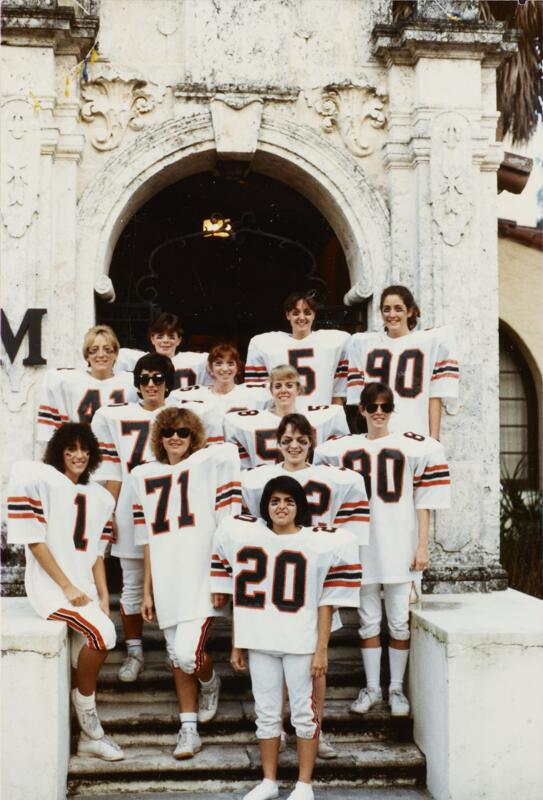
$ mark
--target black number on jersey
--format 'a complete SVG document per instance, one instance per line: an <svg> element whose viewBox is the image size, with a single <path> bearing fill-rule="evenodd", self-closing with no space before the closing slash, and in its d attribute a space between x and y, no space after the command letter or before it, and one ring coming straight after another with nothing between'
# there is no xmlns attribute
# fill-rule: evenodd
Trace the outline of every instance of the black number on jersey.
<svg viewBox="0 0 543 800"><path fill-rule="evenodd" d="M402 397L411 398L417 397L422 392L423 378L424 354L419 349L412 349L403 351L398 360L395 383L394 387L397 394ZM409 384L406 383L408 374L410 378Z"/></svg>
<svg viewBox="0 0 543 800"><path fill-rule="evenodd" d="M259 547L246 546L237 553L237 563L246 564L251 561L255 563L253 569L243 570L236 576L234 596L236 606L259 609L263 609L265 604L265 592L256 592L248 593L248 586L251 584L259 584L265 579L266 575L268 558L266 553Z"/></svg>
<svg viewBox="0 0 543 800"><path fill-rule="evenodd" d="M420 394L423 388L424 353L417 349L409 349L402 352L398 359L394 381L394 390L400 397L415 398ZM370 377L392 387L391 374L392 353L385 349L374 349L367 354L365 373ZM407 382L409 375L409 384Z"/></svg>
<svg viewBox="0 0 543 800"><path fill-rule="evenodd" d="M390 351L386 349L374 349L367 355L366 364L366 374L384 384L389 385L390 370L392 355Z"/></svg>
<svg viewBox="0 0 543 800"><path fill-rule="evenodd" d="M308 405L306 409L308 411L314 411L323 410L329 408L329 405Z"/></svg>
<svg viewBox="0 0 543 800"><path fill-rule="evenodd" d="M129 473L135 467L145 462L143 457L150 431L150 422L147 420L142 420L138 421L121 421L121 434L125 436L136 434L132 452L127 464Z"/></svg>
<svg viewBox="0 0 543 800"><path fill-rule="evenodd" d="M328 510L330 505L331 491L327 485L310 479L303 487L307 498L310 512L312 518L312 522L314 522L313 518L323 516Z"/></svg>
<svg viewBox="0 0 543 800"><path fill-rule="evenodd" d="M97 389L89 389L81 400L77 409L77 413L79 422L82 423L90 424L95 413L101 405L100 391Z"/></svg>
<svg viewBox="0 0 543 800"><path fill-rule="evenodd" d="M88 546L88 540L85 536L86 520L86 495L78 493L74 499L74 503L76 506L76 518L74 526L73 539L75 549L79 551L86 551Z"/></svg>
<svg viewBox="0 0 543 800"><path fill-rule="evenodd" d="M376 492L378 497L385 502L390 503L398 502L402 496L405 459L402 451L384 448L376 457L377 467L377 481ZM343 456L343 466L360 473L364 479L368 500L372 497L371 485L372 463L371 454L361 449L346 452ZM388 466L392 461L392 467Z"/></svg>
<svg viewBox="0 0 543 800"><path fill-rule="evenodd" d="M280 611L294 613L304 606L305 599L307 562L302 553L295 551L283 551L276 557L272 590L272 602ZM287 594L287 576L290 572L290 590ZM292 570L286 570L290 566Z"/></svg>
<svg viewBox="0 0 543 800"><path fill-rule="evenodd" d="M195 371L189 368L185 368L181 369L176 369L174 377L174 389L182 389L190 387L196 385L197 379Z"/></svg>
<svg viewBox="0 0 543 800"><path fill-rule="evenodd" d="M371 500L372 493L371 480L371 458L367 451L361 449L346 452L343 456L343 466L357 472L363 477L367 494L368 500Z"/></svg>
<svg viewBox="0 0 543 800"><path fill-rule="evenodd" d="M95 413L102 405L100 389L88 389L79 404L77 410L78 419L80 423L90 424ZM121 404L125 403L125 393L123 389L117 389L110 392L109 399L112 404Z"/></svg>
<svg viewBox="0 0 543 800"><path fill-rule="evenodd" d="M282 551L275 557L271 601L281 611L294 613L304 606L305 598L307 563L304 555L296 551ZM258 585L264 581L267 573L268 557L264 550L259 547L247 546L238 551L236 558L237 562L243 564L254 561L253 569L241 571L236 577L234 594L236 606L262 610L265 606L266 598L265 592L252 590L248 593L247 588L249 584ZM287 580L291 582L287 591Z"/></svg>
<svg viewBox="0 0 543 800"><path fill-rule="evenodd" d="M167 515L170 495L172 484L172 479L171 475L154 478L146 478L145 483L146 495L154 493L158 490L160 492L155 512L155 520L151 523L151 527L153 534L160 534L170 532L170 521ZM177 519L178 527L181 528L195 525L195 517L190 511L188 493L188 488L189 474L187 470L179 474L177 483L180 485L180 513Z"/></svg>
<svg viewBox="0 0 543 800"><path fill-rule="evenodd" d="M276 429L269 429L267 430L259 430L255 431L255 450L258 457L263 460L276 462L278 460L280 452L277 446L273 447L269 447L271 441L276 445L277 443L276 435L277 431Z"/></svg>
<svg viewBox="0 0 543 800"><path fill-rule="evenodd" d="M412 432L405 432L403 435L408 438L418 441L423 441L425 440L425 436Z"/></svg>
<svg viewBox="0 0 543 800"><path fill-rule="evenodd" d="M397 450L385 448L379 454L377 460L377 495L385 502L390 503L394 503L399 501L402 495L405 460L404 454ZM392 486L389 486L389 470L388 465L392 461L391 479L392 477Z"/></svg>
<svg viewBox="0 0 543 800"><path fill-rule="evenodd" d="M303 349L293 349L288 352L288 363L295 368L304 380L304 394L309 395L313 393L316 387L316 375L314 370L310 367L299 363L301 359L306 359L314 357L314 348L305 348Z"/></svg>

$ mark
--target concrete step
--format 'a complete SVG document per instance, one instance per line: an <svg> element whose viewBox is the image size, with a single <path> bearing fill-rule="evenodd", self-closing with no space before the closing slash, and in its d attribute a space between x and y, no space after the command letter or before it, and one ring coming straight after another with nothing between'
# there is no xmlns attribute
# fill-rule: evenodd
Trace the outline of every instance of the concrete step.
<svg viewBox="0 0 543 800"><path fill-rule="evenodd" d="M240 800L241 795L239 790L235 792L228 791L211 793L204 790L198 791L165 792L151 792L138 793L137 800L209 800L216 796L221 800ZM397 786L392 788L364 788L363 800L432 800L427 790L415 788L401 788ZM317 782L314 786L317 800L362 800L362 796L359 788L339 788ZM115 793L104 795L78 795L79 800L84 800L91 797L95 800L127 800L127 795ZM280 797L285 799L292 788L292 783L284 782L280 788Z"/></svg>
<svg viewBox="0 0 543 800"><path fill-rule="evenodd" d="M166 689L171 690L172 684L172 675L164 653L161 659L151 663L147 662L146 667L135 683L124 683L118 680L118 662L106 662L100 673L98 684L100 694L104 696L109 692L114 692L120 695L128 692ZM327 677L327 687L348 687L353 697L357 694L360 688L364 685L361 659L356 657L340 660L330 659ZM221 676L223 697L235 697L250 692L250 678L248 673L235 673L229 664L219 660L215 665L216 672Z"/></svg>
<svg viewBox="0 0 543 800"><path fill-rule="evenodd" d="M175 744L175 735L171 735L168 743L152 746L127 746L125 760L111 763L90 758L73 756L70 760L68 785L70 794L99 794L180 791L199 790L202 797L212 797L217 791L247 788L262 777L258 744L235 744L208 745L192 759L177 762L171 754ZM315 771L315 781L330 785L355 786L423 786L425 778L425 759L414 743L398 743L393 746L376 742L361 742L350 738L341 745L338 758L330 761L318 760ZM295 750L289 749L280 756L279 780L295 781L297 774L297 758Z"/></svg>
<svg viewBox="0 0 543 800"><path fill-rule="evenodd" d="M176 733L179 727L179 718L177 704L171 693L158 699L152 699L145 696L126 702L99 702L100 718L108 733L114 734L121 733L149 737L151 742L157 733ZM412 720L408 718L392 718L387 704L380 703L363 716L352 714L349 709L351 700L326 700L325 729L327 733L354 733L364 740L376 739L396 741L410 741L412 737ZM221 700L216 718L201 727L201 733L210 739L223 735L237 734L236 741L254 742L255 725L254 702L248 700ZM289 719L288 705L284 718Z"/></svg>

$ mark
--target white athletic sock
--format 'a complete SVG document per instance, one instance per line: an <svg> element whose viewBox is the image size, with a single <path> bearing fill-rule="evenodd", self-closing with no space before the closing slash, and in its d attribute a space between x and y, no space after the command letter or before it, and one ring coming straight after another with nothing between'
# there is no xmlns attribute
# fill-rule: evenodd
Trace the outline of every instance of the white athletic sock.
<svg viewBox="0 0 543 800"><path fill-rule="evenodd" d="M142 639L127 639L126 641L127 651L128 655L132 655L143 656Z"/></svg>
<svg viewBox="0 0 543 800"><path fill-rule="evenodd" d="M401 650L389 646L390 683L390 690L402 690L405 671L409 655L409 649Z"/></svg>
<svg viewBox="0 0 543 800"><path fill-rule="evenodd" d="M179 714L179 715L182 728L190 730L197 731L197 712L183 712Z"/></svg>
<svg viewBox="0 0 543 800"><path fill-rule="evenodd" d="M361 648L362 659L366 676L366 685L368 689L375 691L379 691L380 687L380 671L382 647L377 647L375 648Z"/></svg>
<svg viewBox="0 0 543 800"><path fill-rule="evenodd" d="M214 688L215 684L216 684L217 678L215 671L214 670L211 677L208 681L204 681L199 679L199 682L201 687L204 691L209 689Z"/></svg>
<svg viewBox="0 0 543 800"><path fill-rule="evenodd" d="M73 701L79 708L83 708L87 709L94 708L96 704L95 697L95 692L88 696L81 694L77 688L73 691Z"/></svg>
<svg viewBox="0 0 543 800"><path fill-rule="evenodd" d="M292 794L295 793L297 800L302 800L302 798L307 798L307 800L313 800L314 796L312 784L305 783L297 781L295 788Z"/></svg>

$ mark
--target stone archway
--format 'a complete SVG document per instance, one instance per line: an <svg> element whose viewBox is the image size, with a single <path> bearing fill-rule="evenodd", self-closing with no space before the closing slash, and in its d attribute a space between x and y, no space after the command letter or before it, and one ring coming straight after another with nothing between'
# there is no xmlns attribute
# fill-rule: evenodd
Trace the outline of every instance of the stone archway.
<svg viewBox="0 0 543 800"><path fill-rule="evenodd" d="M269 114L262 114L256 150L251 166L257 171L276 177L295 188L315 205L332 226L345 253L352 286L358 284L366 297L386 283L390 271L389 216L384 200L369 182L364 172L353 159L336 148L307 126L301 126ZM79 321L81 332L94 323L92 298L95 282L108 273L112 253L120 232L133 213L157 191L194 173L212 168L216 159L216 142L211 113L206 112L147 128L129 147L111 158L83 192L78 205L77 307L86 311Z"/></svg>

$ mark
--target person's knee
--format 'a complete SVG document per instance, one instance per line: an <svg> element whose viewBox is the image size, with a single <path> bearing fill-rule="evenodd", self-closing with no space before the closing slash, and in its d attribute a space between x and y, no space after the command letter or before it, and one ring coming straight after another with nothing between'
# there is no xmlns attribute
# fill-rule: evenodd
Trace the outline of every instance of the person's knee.
<svg viewBox="0 0 543 800"><path fill-rule="evenodd" d="M358 631L360 639L369 639L380 635L381 629L381 620L362 620Z"/></svg>
<svg viewBox="0 0 543 800"><path fill-rule="evenodd" d="M103 648L102 646L98 649L107 651L111 650L115 647L117 638L116 633L115 626L113 622L110 618L106 617L103 624L102 629L102 634Z"/></svg>
<svg viewBox="0 0 543 800"><path fill-rule="evenodd" d="M407 618L404 620L398 620L391 622L390 620L388 626L390 637L393 639L400 641L406 641L410 639L409 619Z"/></svg>
<svg viewBox="0 0 543 800"><path fill-rule="evenodd" d="M276 712L271 710L261 710L257 713L256 726L256 735L258 739L269 739L278 737L281 735L282 725L280 711Z"/></svg>
<svg viewBox="0 0 543 800"><path fill-rule="evenodd" d="M183 672L190 675L194 674L196 670L196 656L194 647L190 647L190 643L179 641L179 636L176 640L174 654L176 663Z"/></svg>

